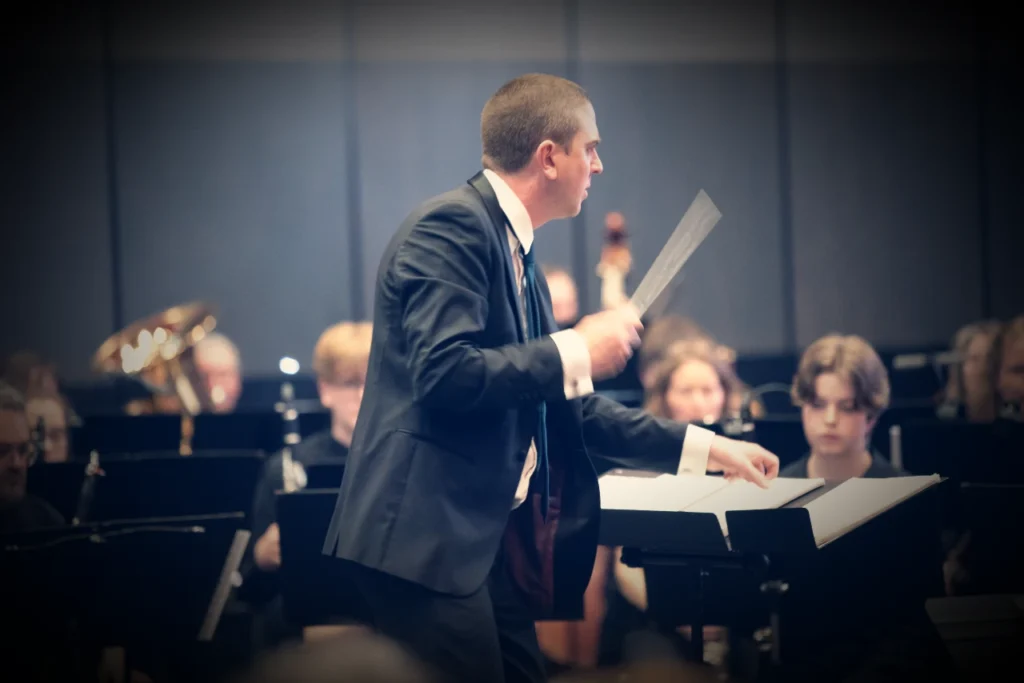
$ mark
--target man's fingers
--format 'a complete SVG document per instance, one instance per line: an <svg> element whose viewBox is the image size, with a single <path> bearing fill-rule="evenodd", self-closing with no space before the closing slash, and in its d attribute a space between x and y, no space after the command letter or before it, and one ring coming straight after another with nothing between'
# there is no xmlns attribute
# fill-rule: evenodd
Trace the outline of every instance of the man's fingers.
<svg viewBox="0 0 1024 683"><path fill-rule="evenodd" d="M744 469L745 478L763 488L768 488L768 484L760 466L748 460Z"/></svg>

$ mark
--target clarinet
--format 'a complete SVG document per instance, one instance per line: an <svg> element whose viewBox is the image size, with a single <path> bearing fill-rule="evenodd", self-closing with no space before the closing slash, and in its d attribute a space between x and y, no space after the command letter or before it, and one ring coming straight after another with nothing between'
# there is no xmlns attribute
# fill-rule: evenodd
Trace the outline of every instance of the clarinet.
<svg viewBox="0 0 1024 683"><path fill-rule="evenodd" d="M100 476L105 476L105 473L100 466L98 452L94 450L90 454L90 459L88 464L85 469L85 477L79 495L75 514L71 525L78 526L85 521L89 513L95 494L96 478Z"/></svg>
<svg viewBox="0 0 1024 683"><path fill-rule="evenodd" d="M297 410L294 406L294 388L290 382L284 382L281 387L283 428L282 471L285 493L291 493L303 489L307 483L307 479L305 471L301 464L292 458L292 447L298 444L301 440Z"/></svg>

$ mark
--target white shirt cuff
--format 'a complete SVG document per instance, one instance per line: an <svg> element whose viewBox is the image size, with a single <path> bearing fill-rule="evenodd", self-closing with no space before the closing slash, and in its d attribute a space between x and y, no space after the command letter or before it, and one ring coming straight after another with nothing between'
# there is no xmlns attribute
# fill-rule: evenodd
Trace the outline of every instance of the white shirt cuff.
<svg viewBox="0 0 1024 683"><path fill-rule="evenodd" d="M687 426L677 473L679 475L706 475L711 444L715 436L715 432L692 424Z"/></svg>
<svg viewBox="0 0 1024 683"><path fill-rule="evenodd" d="M558 350L563 368L565 397L568 401L594 392L594 387L591 375L591 361L588 349L581 335L573 329L567 329L552 334L551 338L554 342Z"/></svg>

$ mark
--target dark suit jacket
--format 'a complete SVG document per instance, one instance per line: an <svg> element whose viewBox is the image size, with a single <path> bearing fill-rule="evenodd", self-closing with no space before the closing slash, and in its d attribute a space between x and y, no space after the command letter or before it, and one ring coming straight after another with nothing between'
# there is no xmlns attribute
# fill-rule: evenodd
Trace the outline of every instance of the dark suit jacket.
<svg viewBox="0 0 1024 683"><path fill-rule="evenodd" d="M549 336L525 342L504 214L486 177L480 172L465 185L425 202L406 219L384 252L377 275L373 321L373 335L366 388L342 486L323 551L450 595L470 595L482 586L501 546L506 553L516 582L526 591L537 617L578 617L596 552L600 506L597 478L587 449L623 465L676 473L687 425L663 421L596 395L566 401L558 348ZM512 504L530 443L536 432L538 401L548 401L548 433L551 468L551 508L546 522L539 516L539 494L531 488L531 497L513 513ZM539 277L545 333L557 331L546 286Z"/></svg>

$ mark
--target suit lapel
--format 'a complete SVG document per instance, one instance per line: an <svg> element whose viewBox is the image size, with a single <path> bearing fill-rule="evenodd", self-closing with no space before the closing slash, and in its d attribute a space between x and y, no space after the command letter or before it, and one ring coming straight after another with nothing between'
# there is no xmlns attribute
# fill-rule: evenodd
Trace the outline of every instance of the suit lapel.
<svg viewBox="0 0 1024 683"><path fill-rule="evenodd" d="M481 171L468 181L481 197L490 217L498 236L504 263L504 267L507 283L506 291L509 303L515 313L515 320L516 328L520 342L525 342L527 337L523 324L523 313L518 295L518 285L516 281L515 270L508 244L507 224L508 220L501 208L493 189Z"/></svg>

